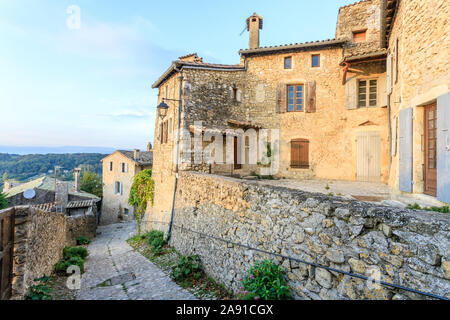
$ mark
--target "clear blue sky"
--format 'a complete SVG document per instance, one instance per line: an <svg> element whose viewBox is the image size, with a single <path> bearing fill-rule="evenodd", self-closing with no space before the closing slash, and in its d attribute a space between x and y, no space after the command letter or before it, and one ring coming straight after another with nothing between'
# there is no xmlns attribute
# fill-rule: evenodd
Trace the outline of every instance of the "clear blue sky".
<svg viewBox="0 0 450 320"><path fill-rule="evenodd" d="M147 141L153 141L156 99L156 92L150 86L177 57L195 51L208 62L239 63L238 49L248 47L248 32L239 35L245 27L245 19L255 11L264 18L264 27L261 34L261 45L265 46L325 39L334 37L338 7L355 2L355 0L295 0L289 1L257 0L225 1L79 0L0 0L0 145L39 146L100 146L120 148L145 148ZM70 15L66 11L71 4L80 7L81 29L68 29L66 22Z"/></svg>

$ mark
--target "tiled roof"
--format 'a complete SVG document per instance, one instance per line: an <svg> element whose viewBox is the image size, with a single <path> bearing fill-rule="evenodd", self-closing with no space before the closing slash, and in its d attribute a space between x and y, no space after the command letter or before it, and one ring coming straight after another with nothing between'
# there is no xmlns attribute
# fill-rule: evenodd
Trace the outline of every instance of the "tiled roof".
<svg viewBox="0 0 450 320"><path fill-rule="evenodd" d="M380 49L371 51L364 52L360 52L356 54L346 56L341 63L341 65L345 62L360 60L368 59L378 57L382 57L386 55L387 55L387 49Z"/></svg>
<svg viewBox="0 0 450 320"><path fill-rule="evenodd" d="M345 44L346 40L337 39L333 38L334 39L330 39L319 41L320 40L315 41L300 43L288 44L276 46L271 46L261 47L253 49L243 49L238 52L242 55L255 54L264 53L293 50L298 49L303 49L320 47L334 45L340 45Z"/></svg>
<svg viewBox="0 0 450 320"><path fill-rule="evenodd" d="M171 65L163 74L152 86L152 88L156 88L160 86L163 82L178 70L184 67L203 69L208 69L229 70L231 71L236 70L245 70L245 66L237 64L233 65L225 64L220 64L208 63L197 61L189 61L177 60L173 61Z"/></svg>
<svg viewBox="0 0 450 320"><path fill-rule="evenodd" d="M7 198L14 196L20 193L22 193L26 190L31 189L39 189L51 191L55 191L55 179L47 176L44 176L39 178L20 185L11 189L7 191ZM83 197L95 199L99 200L98 196L82 191L77 191L73 181L64 181L56 180L60 183L64 183L68 184L69 195L75 195Z"/></svg>
<svg viewBox="0 0 450 320"><path fill-rule="evenodd" d="M139 151L137 154L137 159L134 159L134 151L122 150L117 150L131 160L135 161L137 163L140 165L152 165L153 163L153 153L152 151L148 151L142 152L144 151Z"/></svg>
<svg viewBox="0 0 450 320"><path fill-rule="evenodd" d="M93 200L83 200L79 201L72 201L67 204L67 209L84 208L90 207L94 205L95 203L95 201Z"/></svg>
<svg viewBox="0 0 450 320"><path fill-rule="evenodd" d="M198 56L197 53L189 53L191 54L187 54L178 58L178 59L182 60L181 59L187 58L193 56Z"/></svg>
<svg viewBox="0 0 450 320"><path fill-rule="evenodd" d="M43 204L33 205L32 207L43 211L52 212L55 206L55 203L53 202L49 203L45 203Z"/></svg>

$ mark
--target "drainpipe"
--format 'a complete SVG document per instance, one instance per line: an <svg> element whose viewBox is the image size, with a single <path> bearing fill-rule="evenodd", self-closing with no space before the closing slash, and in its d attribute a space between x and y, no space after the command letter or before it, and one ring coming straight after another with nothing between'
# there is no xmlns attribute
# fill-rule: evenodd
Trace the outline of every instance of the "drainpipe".
<svg viewBox="0 0 450 320"><path fill-rule="evenodd" d="M176 153L175 174L174 189L171 213L171 217L169 225L169 228L167 236L167 243L170 240L172 231L175 212L175 207L177 187L178 182L179 166L179 152L180 136L181 120L182 98L182 84L183 78L182 71L175 66L174 70L180 73L179 80L179 94L178 117L178 121L177 140Z"/></svg>

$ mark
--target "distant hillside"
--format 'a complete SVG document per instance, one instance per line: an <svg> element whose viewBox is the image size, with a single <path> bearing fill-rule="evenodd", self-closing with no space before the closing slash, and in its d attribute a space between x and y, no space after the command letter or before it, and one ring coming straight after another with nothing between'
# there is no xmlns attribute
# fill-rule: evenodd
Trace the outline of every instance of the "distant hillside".
<svg viewBox="0 0 450 320"><path fill-rule="evenodd" d="M49 154L43 155L39 154L21 155L0 153L0 184L5 171L7 174L7 179L10 180L26 181L37 176L44 174L48 174L50 170L54 170L55 166L63 167L58 170L58 178L64 180L73 180L73 168L80 167L83 169L87 169L101 175L102 169L100 160L107 154L93 153L56 154Z"/></svg>
<svg viewBox="0 0 450 320"><path fill-rule="evenodd" d="M0 153L4 153L24 155L33 154L57 154L80 153L91 153L110 154L116 150L112 148L102 147L95 147L73 146L50 147L36 146L4 146L0 145Z"/></svg>

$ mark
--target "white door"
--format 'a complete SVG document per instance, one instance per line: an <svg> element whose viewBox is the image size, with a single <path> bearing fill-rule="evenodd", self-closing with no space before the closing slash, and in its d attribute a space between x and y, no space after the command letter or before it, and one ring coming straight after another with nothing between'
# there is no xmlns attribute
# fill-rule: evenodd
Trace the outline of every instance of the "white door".
<svg viewBox="0 0 450 320"><path fill-rule="evenodd" d="M380 133L375 131L371 131L367 132L359 132L357 135L357 181L364 181L379 182L381 174L381 167L380 163L381 159L380 154L381 152L380 147L381 149Z"/></svg>

